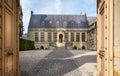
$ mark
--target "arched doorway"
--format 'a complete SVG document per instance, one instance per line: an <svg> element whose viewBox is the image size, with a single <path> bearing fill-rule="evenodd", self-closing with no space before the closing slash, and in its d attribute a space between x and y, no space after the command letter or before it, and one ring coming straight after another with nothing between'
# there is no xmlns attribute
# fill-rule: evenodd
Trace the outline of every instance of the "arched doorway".
<svg viewBox="0 0 120 76"><path fill-rule="evenodd" d="M75 46L72 48L75 50L78 48Z"/></svg>
<svg viewBox="0 0 120 76"><path fill-rule="evenodd" d="M65 47L64 36L65 36L63 31L59 31L57 34L57 47Z"/></svg>
<svg viewBox="0 0 120 76"><path fill-rule="evenodd" d="M85 48L85 46L82 46L83 51Z"/></svg>
<svg viewBox="0 0 120 76"><path fill-rule="evenodd" d="M42 46L39 48L44 49L44 47Z"/></svg>
<svg viewBox="0 0 120 76"><path fill-rule="evenodd" d="M59 36L59 42L62 43L63 41L63 35L61 33Z"/></svg>

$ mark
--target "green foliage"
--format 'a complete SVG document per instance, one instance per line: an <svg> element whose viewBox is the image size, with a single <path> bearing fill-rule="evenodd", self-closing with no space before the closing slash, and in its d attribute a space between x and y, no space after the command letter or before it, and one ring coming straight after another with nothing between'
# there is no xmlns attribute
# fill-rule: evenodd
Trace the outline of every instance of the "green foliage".
<svg viewBox="0 0 120 76"><path fill-rule="evenodd" d="M27 50L33 50L35 48L34 45L34 41L24 39L20 38L20 44L19 45L20 51Z"/></svg>

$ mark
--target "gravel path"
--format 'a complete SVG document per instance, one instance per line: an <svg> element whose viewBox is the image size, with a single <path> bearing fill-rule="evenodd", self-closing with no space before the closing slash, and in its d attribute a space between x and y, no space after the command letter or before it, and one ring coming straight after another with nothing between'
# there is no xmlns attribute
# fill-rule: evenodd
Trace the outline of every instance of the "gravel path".
<svg viewBox="0 0 120 76"><path fill-rule="evenodd" d="M57 49L50 51L51 50L46 50L42 51L38 50L26 51L20 52L20 66L21 76L93 76L93 74L96 69L95 67L96 63L96 53L95 51L93 52L85 50L68 50L64 48L57 48ZM88 68L91 67L91 69Z"/></svg>

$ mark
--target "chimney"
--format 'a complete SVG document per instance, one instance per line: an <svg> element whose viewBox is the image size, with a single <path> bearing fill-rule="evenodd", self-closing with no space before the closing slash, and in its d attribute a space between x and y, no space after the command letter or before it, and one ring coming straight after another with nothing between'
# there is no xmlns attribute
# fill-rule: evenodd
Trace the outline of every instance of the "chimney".
<svg viewBox="0 0 120 76"><path fill-rule="evenodd" d="M34 14L32 10L31 13L32 16Z"/></svg>

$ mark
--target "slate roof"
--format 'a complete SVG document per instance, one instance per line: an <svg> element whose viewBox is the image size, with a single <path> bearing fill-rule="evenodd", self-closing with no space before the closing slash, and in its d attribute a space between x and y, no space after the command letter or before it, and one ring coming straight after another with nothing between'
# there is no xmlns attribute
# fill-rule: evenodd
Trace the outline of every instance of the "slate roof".
<svg viewBox="0 0 120 76"><path fill-rule="evenodd" d="M96 22L97 22L97 21L96 17L87 17L89 24L90 25Z"/></svg>
<svg viewBox="0 0 120 76"><path fill-rule="evenodd" d="M29 24L29 28L88 28L88 21L86 15L49 15L37 14L39 15L35 14L32 14L30 20Z"/></svg>

